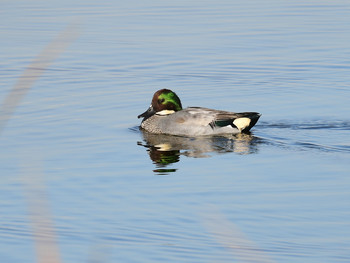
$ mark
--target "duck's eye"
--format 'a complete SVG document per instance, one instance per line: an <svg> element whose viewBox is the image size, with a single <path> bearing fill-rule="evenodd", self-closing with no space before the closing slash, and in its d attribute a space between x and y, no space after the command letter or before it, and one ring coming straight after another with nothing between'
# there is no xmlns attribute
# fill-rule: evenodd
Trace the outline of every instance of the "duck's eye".
<svg viewBox="0 0 350 263"><path fill-rule="evenodd" d="M160 104L164 102L166 100L163 98L159 99L158 101Z"/></svg>

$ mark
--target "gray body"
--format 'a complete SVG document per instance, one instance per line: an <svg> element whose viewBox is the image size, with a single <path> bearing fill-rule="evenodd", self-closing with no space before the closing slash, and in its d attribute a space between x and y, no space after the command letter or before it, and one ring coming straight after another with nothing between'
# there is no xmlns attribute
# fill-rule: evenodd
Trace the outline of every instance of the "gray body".
<svg viewBox="0 0 350 263"><path fill-rule="evenodd" d="M165 115L155 114L150 117L143 120L140 127L152 133L159 134L167 134L185 136L199 136L204 135L227 134L227 133L236 134L245 131L249 131L250 128L253 127L261 115L254 112L236 113L205 108L195 107L189 107L179 111ZM225 123L225 126L219 125L217 121Z"/></svg>

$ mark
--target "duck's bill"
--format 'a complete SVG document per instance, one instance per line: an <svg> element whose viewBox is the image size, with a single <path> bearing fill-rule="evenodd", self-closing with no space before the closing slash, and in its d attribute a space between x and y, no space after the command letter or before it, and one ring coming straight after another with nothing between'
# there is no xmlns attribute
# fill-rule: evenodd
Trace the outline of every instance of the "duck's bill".
<svg viewBox="0 0 350 263"><path fill-rule="evenodd" d="M150 117L156 113L151 105L146 111L138 116L138 118L142 118L140 117L146 118Z"/></svg>

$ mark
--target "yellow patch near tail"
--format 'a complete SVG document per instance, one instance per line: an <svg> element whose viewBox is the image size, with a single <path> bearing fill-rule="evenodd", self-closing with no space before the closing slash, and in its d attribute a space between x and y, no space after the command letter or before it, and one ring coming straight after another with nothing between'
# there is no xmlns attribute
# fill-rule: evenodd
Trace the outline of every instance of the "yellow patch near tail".
<svg viewBox="0 0 350 263"><path fill-rule="evenodd" d="M251 119L243 117L244 118L238 118L233 121L233 124L241 131L250 125L251 121Z"/></svg>

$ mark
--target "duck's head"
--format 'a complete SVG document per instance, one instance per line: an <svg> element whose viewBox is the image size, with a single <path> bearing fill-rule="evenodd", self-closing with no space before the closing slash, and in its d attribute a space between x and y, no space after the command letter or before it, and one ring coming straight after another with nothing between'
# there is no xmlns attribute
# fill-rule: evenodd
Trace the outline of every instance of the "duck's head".
<svg viewBox="0 0 350 263"><path fill-rule="evenodd" d="M155 114L162 115L168 115L174 113L174 112L182 110L182 107L181 102L179 98L173 91L166 89L161 89L156 92L153 96L151 104L149 108L143 113L138 116L138 119L142 117L146 119L150 117Z"/></svg>

